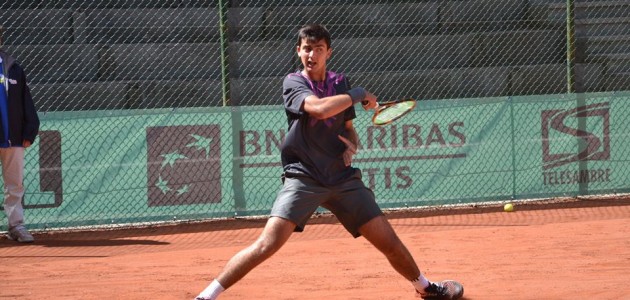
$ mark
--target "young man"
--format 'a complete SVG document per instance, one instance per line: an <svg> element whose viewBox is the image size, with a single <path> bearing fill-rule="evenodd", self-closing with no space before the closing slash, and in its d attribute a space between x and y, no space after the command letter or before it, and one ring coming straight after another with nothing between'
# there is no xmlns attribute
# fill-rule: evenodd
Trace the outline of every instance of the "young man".
<svg viewBox="0 0 630 300"><path fill-rule="evenodd" d="M22 204L22 198L24 194L23 178L24 170L24 158L25 150L34 142L39 130L39 119L26 82L26 77L22 68L13 57L0 50L0 158L4 183L4 210L8 219L8 237L18 242L27 243L35 241L24 225L24 216ZM0 46L1 44L1 30L0 26Z"/></svg>
<svg viewBox="0 0 630 300"><path fill-rule="evenodd" d="M330 35L323 25L307 25L299 30L296 51L303 65L303 70L288 75L283 82L283 99L289 127L281 148L284 182L271 211L270 217L258 240L232 257L222 271L210 285L195 298L199 300L212 300L281 248L294 231L302 231L311 215L321 206L331 211L354 237L364 236L368 241L384 254L396 271L411 282L417 294L425 299L459 299L463 294L463 287L457 282L451 280L435 283L429 282L421 273L412 256L396 234L376 202L373 192L363 184L360 169L352 167L352 158L360 141L351 121L355 118L354 104L362 103L364 109L376 108L376 96L360 87L351 88L347 79L341 74L327 71L326 64L332 53Z"/></svg>

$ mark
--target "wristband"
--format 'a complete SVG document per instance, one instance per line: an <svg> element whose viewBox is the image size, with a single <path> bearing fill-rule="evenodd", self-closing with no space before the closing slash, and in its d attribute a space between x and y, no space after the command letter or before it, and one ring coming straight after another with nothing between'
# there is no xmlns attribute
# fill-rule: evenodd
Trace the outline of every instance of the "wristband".
<svg viewBox="0 0 630 300"><path fill-rule="evenodd" d="M365 99L366 95L366 91L364 88L360 87L356 87L351 89L346 92L351 98L353 105L357 103L361 102Z"/></svg>

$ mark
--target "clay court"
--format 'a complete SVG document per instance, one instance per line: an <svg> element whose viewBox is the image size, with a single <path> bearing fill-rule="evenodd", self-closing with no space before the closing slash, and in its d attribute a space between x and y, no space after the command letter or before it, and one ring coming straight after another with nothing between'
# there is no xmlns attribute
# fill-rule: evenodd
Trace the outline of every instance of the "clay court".
<svg viewBox="0 0 630 300"><path fill-rule="evenodd" d="M465 299L630 299L630 232L630 199L581 200L572 204L544 205L517 205L514 213L503 212L500 207L471 208L417 212L406 211L389 213L391 221L429 279L438 280L452 278L461 281L465 287ZM191 299L204 288L232 255L257 237L263 224L262 220L234 220L228 221L128 230L37 234L35 244L23 245L4 239L0 240L0 261L4 275L0 285L0 299ZM395 273L384 258L363 239L352 239L335 220L325 217L313 220L303 233L295 233L283 249L222 295L221 299L414 299L411 285Z"/></svg>

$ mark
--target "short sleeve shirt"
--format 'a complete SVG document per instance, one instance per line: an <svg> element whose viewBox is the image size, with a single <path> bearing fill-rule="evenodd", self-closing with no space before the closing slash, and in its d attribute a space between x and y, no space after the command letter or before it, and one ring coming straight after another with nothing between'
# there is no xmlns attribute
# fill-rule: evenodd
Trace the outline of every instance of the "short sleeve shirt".
<svg viewBox="0 0 630 300"><path fill-rule="evenodd" d="M349 82L343 74L327 71L325 80L321 82L313 82L298 71L287 76L283 83L283 90L284 106L288 121L288 130L281 147L281 156L283 168L286 176L309 176L325 185L334 185L358 174L359 170L350 166L345 166L342 155L346 148L345 144L339 139L338 134L347 138L345 122L356 117L354 107L350 107L336 115L322 120L311 117L304 109L304 99L312 94L321 98L344 93L350 88Z"/></svg>

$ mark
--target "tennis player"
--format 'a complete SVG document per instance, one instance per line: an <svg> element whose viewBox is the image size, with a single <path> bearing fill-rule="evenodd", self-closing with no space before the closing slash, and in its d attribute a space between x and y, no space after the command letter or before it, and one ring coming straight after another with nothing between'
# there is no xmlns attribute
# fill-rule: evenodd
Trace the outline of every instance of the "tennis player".
<svg viewBox="0 0 630 300"><path fill-rule="evenodd" d="M304 69L288 75L283 81L283 94L285 111L288 119L288 130L281 147L281 157L283 168L283 186L278 194L263 232L254 243L239 252L229 260L221 273L197 296L196 300L214 300L225 290L232 286L254 268L270 257L284 245L294 231L303 231L308 220L318 207L323 207L331 211L354 238L362 236L383 253L395 270L410 282L416 294L425 299L459 299L463 294L462 284L451 280L431 282L422 275L413 257L401 241L377 204L373 192L362 183L361 171L352 166L352 158L357 152L359 139L352 121L355 117L354 105L364 101L363 108L368 109L376 107L376 96L360 87L351 88L348 80L343 74L327 71L326 64L332 53L330 34L323 25L312 24L298 30L296 50Z"/></svg>

